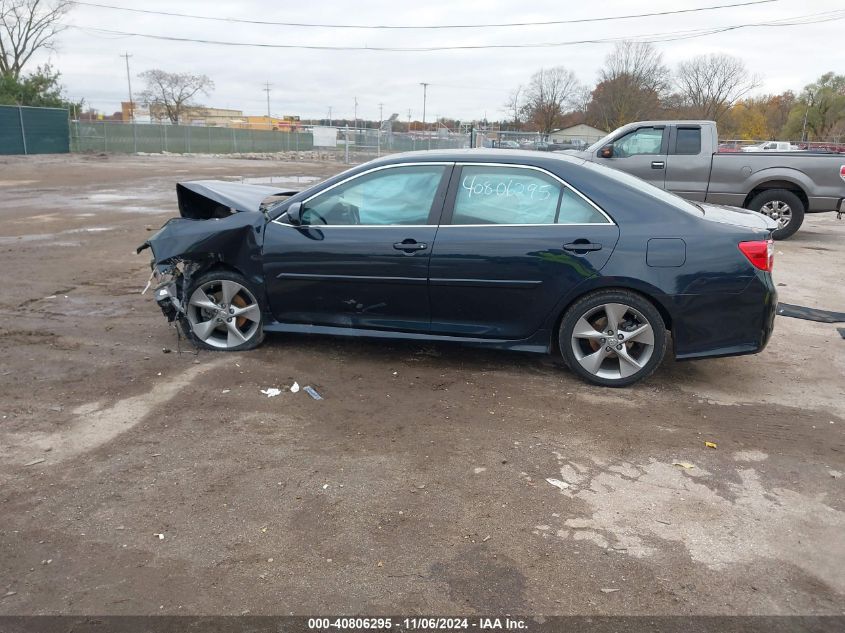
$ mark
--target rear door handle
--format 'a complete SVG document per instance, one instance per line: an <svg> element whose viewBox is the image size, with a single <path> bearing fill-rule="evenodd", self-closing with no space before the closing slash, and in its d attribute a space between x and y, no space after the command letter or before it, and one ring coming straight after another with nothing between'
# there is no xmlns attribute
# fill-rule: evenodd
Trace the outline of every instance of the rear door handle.
<svg viewBox="0 0 845 633"><path fill-rule="evenodd" d="M409 252L419 251L424 250L428 248L428 244L409 239L407 239L401 242L394 243L393 247L394 249Z"/></svg>
<svg viewBox="0 0 845 633"><path fill-rule="evenodd" d="M651 164L652 169L664 169L665 167L665 161L653 161Z"/></svg>
<svg viewBox="0 0 845 633"><path fill-rule="evenodd" d="M601 250L602 246L600 243L592 243L585 240L583 241L577 241L572 243L568 243L563 245L564 250L580 253L584 253L590 251L596 251Z"/></svg>

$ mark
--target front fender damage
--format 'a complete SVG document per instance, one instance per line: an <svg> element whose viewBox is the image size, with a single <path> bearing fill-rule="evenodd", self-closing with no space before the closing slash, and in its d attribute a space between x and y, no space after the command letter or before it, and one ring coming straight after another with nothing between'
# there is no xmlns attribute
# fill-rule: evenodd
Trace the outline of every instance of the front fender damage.
<svg viewBox="0 0 845 633"><path fill-rule="evenodd" d="M151 285L154 284L154 298L170 322L185 313L188 299L187 294L191 278L212 268L218 267L239 272L257 289L263 288L263 270L261 262L261 249L266 219L262 212L246 211L218 219L199 220L182 218L174 218L165 223L163 227L135 250L138 254L148 248L152 251L152 270Z"/></svg>

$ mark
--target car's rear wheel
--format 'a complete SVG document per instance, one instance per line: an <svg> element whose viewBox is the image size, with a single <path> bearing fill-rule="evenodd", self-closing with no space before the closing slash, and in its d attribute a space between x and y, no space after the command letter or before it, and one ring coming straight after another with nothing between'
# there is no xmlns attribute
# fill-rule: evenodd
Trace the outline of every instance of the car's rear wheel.
<svg viewBox="0 0 845 633"><path fill-rule="evenodd" d="M594 384L612 387L624 387L647 377L658 367L665 353L667 330L659 311L645 298L635 293L619 290L607 290L592 293L579 300L568 309L561 322L559 334L560 350L569 368L583 379Z"/></svg>
<svg viewBox="0 0 845 633"><path fill-rule="evenodd" d="M769 189L758 194L749 202L748 209L767 215L778 223L778 227L773 233L773 239L780 240L788 238L798 230L803 222L805 211L804 205L800 198L792 192L784 189Z"/></svg>
<svg viewBox="0 0 845 633"><path fill-rule="evenodd" d="M250 288L248 283L241 275L227 271L219 270L204 274L191 281L186 293L187 301L184 315L180 320L183 332L198 347L211 350L226 351L239 351L255 348L263 339L263 314L255 293Z"/></svg>

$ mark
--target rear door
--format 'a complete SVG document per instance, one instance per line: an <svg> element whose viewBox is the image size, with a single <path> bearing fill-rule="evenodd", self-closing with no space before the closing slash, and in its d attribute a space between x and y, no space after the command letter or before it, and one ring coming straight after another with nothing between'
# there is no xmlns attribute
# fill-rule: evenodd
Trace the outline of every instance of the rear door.
<svg viewBox="0 0 845 633"><path fill-rule="evenodd" d="M699 201L705 201L709 181L711 158L702 156L702 129L700 125L679 125L672 128L669 140L669 149L666 165L666 172L665 189L688 199Z"/></svg>
<svg viewBox="0 0 845 633"><path fill-rule="evenodd" d="M279 322L425 332L429 329L430 313L427 285L429 261L452 165L448 163L422 163L382 167L352 177L314 195L303 203L302 225L296 227L277 219L267 225L263 256L267 291L271 310Z"/></svg>
<svg viewBox="0 0 845 633"><path fill-rule="evenodd" d="M669 134L666 126L643 126L629 132L613 142L613 158L602 158L597 155L595 161L631 174L661 188L665 188L667 157Z"/></svg>
<svg viewBox="0 0 845 633"><path fill-rule="evenodd" d="M431 258L429 288L433 334L443 334L516 340L529 337L540 328L544 320L563 296L582 281L596 274L607 261L618 239L619 229L603 211L555 176L539 168L496 164L464 164L453 175L442 222L437 234Z"/></svg>

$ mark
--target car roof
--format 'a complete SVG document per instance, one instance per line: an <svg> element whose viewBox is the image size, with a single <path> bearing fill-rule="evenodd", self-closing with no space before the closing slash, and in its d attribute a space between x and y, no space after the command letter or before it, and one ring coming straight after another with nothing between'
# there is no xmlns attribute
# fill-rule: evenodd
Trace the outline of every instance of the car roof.
<svg viewBox="0 0 845 633"><path fill-rule="evenodd" d="M551 162L578 165L583 164L584 160L576 156L563 154L543 153L531 150L474 148L465 149L429 150L407 152L390 155L367 163L368 166L409 162L428 162L432 161L455 162L482 162L524 164L540 166Z"/></svg>

